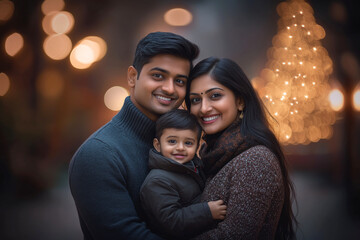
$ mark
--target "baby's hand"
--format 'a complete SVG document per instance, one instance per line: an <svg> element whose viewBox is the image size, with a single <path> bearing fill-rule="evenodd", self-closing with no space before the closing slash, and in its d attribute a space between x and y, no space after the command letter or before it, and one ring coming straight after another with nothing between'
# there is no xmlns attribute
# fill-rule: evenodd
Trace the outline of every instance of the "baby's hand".
<svg viewBox="0 0 360 240"><path fill-rule="evenodd" d="M218 200L216 201L212 201L208 202L209 207L212 215L213 219L217 219L221 220L225 219L225 216L227 212L226 210L227 208L226 204L225 206L223 200Z"/></svg>

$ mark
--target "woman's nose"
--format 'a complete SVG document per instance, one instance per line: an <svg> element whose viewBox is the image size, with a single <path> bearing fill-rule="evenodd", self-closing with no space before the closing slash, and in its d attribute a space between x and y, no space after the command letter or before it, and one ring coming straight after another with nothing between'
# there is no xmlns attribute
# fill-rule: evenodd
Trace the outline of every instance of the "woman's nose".
<svg viewBox="0 0 360 240"><path fill-rule="evenodd" d="M211 104L206 100L204 98L201 103L201 107L200 110L202 114L205 114L209 112L212 108Z"/></svg>

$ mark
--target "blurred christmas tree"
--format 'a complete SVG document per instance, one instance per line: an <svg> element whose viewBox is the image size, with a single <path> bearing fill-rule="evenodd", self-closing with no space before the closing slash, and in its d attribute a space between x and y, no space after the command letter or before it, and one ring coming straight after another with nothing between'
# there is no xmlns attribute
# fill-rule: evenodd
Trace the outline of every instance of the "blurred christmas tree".
<svg viewBox="0 0 360 240"><path fill-rule="evenodd" d="M313 15L313 10L311 6L303 0L292 0L280 3L277 7L277 11L280 17L278 24L278 32L273 39L273 46L268 51L268 61L265 68L261 71L260 79L266 83L264 88L260 89L259 93L272 116L278 121L273 127L281 142L285 144L306 144L324 139L330 138L332 134L332 129L331 125L335 123L335 114L330 107L328 99L328 95L330 88L328 81L329 76L332 72L332 62L325 48L321 46L320 40L325 37L325 30L321 26L317 24Z"/></svg>

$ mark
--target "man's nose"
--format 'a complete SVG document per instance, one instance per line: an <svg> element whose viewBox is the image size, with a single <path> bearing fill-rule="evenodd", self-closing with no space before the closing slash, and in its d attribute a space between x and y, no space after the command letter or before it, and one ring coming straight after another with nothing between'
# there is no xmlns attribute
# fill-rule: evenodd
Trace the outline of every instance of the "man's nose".
<svg viewBox="0 0 360 240"><path fill-rule="evenodd" d="M162 89L163 91L169 95L172 95L174 92L174 82L172 78L171 78L167 79L167 80L163 82Z"/></svg>

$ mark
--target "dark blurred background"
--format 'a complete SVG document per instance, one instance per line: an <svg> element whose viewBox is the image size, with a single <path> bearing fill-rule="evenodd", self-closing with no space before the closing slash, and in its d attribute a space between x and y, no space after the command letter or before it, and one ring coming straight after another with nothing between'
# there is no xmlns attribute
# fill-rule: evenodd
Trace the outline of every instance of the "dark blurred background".
<svg viewBox="0 0 360 240"><path fill-rule="evenodd" d="M275 8L283 1L223 0L154 0L150 1L128 0L86 0L0 0L0 218L0 239L81 239L82 235L76 211L68 185L67 172L69 161L78 147L91 133L111 119L118 112L105 104L104 96L111 87L118 86L128 89L126 81L127 67L132 64L134 49L138 41L150 31L171 31L182 35L199 45L201 52L196 62L208 56L228 57L237 61L251 80L259 76L267 61L267 51L272 45L272 39L277 33L279 16ZM307 0L313 9L316 22L325 29L326 37L320 41L333 62L333 71L328 79L343 92L344 106L336 112L336 120L332 127L332 135L328 138L310 144L284 145L297 195L296 213L299 223L298 239L359 239L360 232L360 113L351 106L351 95L360 82L360 21L354 0ZM89 36L101 38L106 44L105 55L99 58L92 64L84 64L77 67L70 60L71 53L61 45L47 51L45 41L52 33L45 33L43 24L45 3L64 4L59 10L70 12L74 20L73 26L66 34L67 38L56 44L71 40L73 49L78 42ZM164 13L173 8L185 8L192 14L192 20L187 26L170 26L164 19ZM19 33L24 41L20 51L16 50L18 35L6 41L12 33Z"/></svg>

